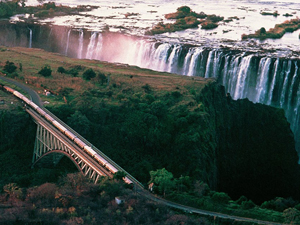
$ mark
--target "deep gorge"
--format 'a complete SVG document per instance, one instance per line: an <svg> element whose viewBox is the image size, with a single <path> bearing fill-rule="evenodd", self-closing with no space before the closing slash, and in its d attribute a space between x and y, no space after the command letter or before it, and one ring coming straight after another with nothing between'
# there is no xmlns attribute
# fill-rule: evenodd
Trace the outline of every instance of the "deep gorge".
<svg viewBox="0 0 300 225"><path fill-rule="evenodd" d="M299 59L291 58L281 58L277 57L271 52L244 52L240 50L222 49L210 49L199 46L194 46L168 43L164 43L139 37L134 37L117 33L106 32L102 33L98 32L93 32L82 29L72 29L68 27L42 25L21 23L13 24L5 22L1 22L3 28L0 32L0 44L7 46L16 46L40 48L48 51L55 52L71 57L78 58L96 59L104 61L123 63L160 71L164 71L189 76L214 77L220 84L224 85L226 92L230 93L233 99L241 99L246 98L255 103L260 103L284 109L285 113L295 137L297 152L300 153L300 142L298 138L300 134L300 87L299 85L300 73L299 69L300 63Z"/></svg>
<svg viewBox="0 0 300 225"><path fill-rule="evenodd" d="M227 49L210 49L193 46L165 43L150 41L140 37L134 37L110 32L100 33L54 26L23 24L11 24L5 23L0 33L0 45L40 48L76 58L100 59L105 61L126 63L156 70L181 74L189 76L214 77L223 87L214 83L201 92L196 98L197 103L203 102L209 116L196 115L186 116L187 121L192 125L195 120L200 125L194 126L201 134L200 142L194 143L193 134L187 142L194 148L189 150L196 158L188 167L184 165L178 166L180 159L174 155L170 163L155 162L155 167L168 166L178 176L186 169L193 172L193 176L201 179L210 184L213 189L225 191L235 198L243 194L258 202L283 194L287 197L297 195L299 169L297 164L298 158L294 146L293 135L284 117L284 111L296 138L299 131L299 118L298 111L300 102L299 71L299 60L294 59L276 58L251 52L244 52ZM153 157L153 146L157 146L155 150L160 158L164 155L161 150L166 150L164 144L166 140L162 140L162 145L158 146L156 140L141 148L141 154L147 154L149 159ZM130 151L133 143L140 146L145 137L130 137L126 131L120 133L120 139L131 140L127 145L123 143L121 147ZM176 149L185 149L185 146L170 146L166 149L170 153ZM185 129L180 134L177 129L172 129L173 135L185 135ZM121 112L116 109L116 113L123 113L127 115L133 110L129 108ZM107 124L99 124L100 129L107 130ZM124 167L133 164L130 157ZM118 149L115 145L107 143L107 147ZM262 104L272 105L283 109L275 109ZM261 104L254 104L247 100L233 100L247 98L253 102ZM116 117L106 119L113 124ZM196 172L194 168L201 164L202 168ZM180 123L183 116L179 115L176 122ZM183 128L174 122L171 126ZM109 140L104 135L100 140ZM91 140L96 145L99 139ZM110 133L116 129L112 125ZM59 110L54 113L60 117ZM130 118L132 123L137 118ZM205 153L199 155L199 150ZM132 171L138 171L138 166ZM175 136L169 139L176 140ZM206 127L205 131L200 127Z"/></svg>

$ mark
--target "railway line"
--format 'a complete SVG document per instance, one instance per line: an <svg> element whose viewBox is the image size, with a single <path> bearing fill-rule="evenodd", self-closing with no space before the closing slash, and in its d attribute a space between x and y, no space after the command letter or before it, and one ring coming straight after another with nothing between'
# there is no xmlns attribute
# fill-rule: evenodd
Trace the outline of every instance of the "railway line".
<svg viewBox="0 0 300 225"><path fill-rule="evenodd" d="M30 100L19 92L7 86L0 84L0 87L18 98L26 104L26 111L34 118L39 120L48 129L56 135L59 136L65 140L67 144L74 146L74 144L78 155L83 158L89 159L89 166L95 169L101 174L111 177L118 171L123 171L127 174L123 181L129 184L133 184L137 193L146 197L151 200L183 211L192 214L196 214L228 219L256 224L279 225L282 223L258 220L250 218L241 217L203 210L175 203L155 196L144 189L143 185L99 150L94 148L91 143L87 141L60 120L50 112L43 107L38 95L33 90L22 84L0 76L0 80L2 79L8 82L12 82L23 89L28 92L32 99Z"/></svg>

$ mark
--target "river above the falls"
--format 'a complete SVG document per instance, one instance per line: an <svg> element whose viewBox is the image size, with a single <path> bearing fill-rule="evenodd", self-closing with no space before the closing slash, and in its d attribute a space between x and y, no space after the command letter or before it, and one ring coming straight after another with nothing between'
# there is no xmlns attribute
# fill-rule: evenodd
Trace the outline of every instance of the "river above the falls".
<svg viewBox="0 0 300 225"><path fill-rule="evenodd" d="M91 1L71 0L54 0L57 5L61 4L70 6L83 5L89 5L98 6L98 8L88 12L81 13L80 15L64 16L41 20L40 23L48 23L93 31L101 32L108 26L111 32L120 32L132 35L144 36L145 32L161 21L168 23L173 23L174 21L164 19L164 14L175 12L178 7L185 5L190 7L192 11L199 13L214 14L222 16L226 19L230 17L237 17L231 22L220 22L217 28L210 30L203 30L200 26L197 28L151 36L151 38L164 42L185 44L200 45L205 47L216 48L227 47L236 49L252 51L267 50L279 56L288 57L297 56L300 51L300 47L299 30L292 33L287 33L280 39L270 39L262 41L253 39L244 41L241 40L241 35L253 33L257 30L263 27L267 30L285 21L299 17L300 13L300 4L290 0L203 0L199 1L185 0L118 0L114 1L102 0ZM261 15L261 12L268 12L272 13L277 11L279 15L275 17L271 15L265 16ZM26 5L33 5L38 4L36 0L28 0ZM19 20L15 16L12 20ZM289 17L283 15L289 13Z"/></svg>

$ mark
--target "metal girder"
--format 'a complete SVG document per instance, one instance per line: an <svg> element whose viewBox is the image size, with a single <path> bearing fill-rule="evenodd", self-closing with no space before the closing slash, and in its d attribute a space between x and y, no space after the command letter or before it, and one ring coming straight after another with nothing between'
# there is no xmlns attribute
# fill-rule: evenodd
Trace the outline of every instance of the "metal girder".
<svg viewBox="0 0 300 225"><path fill-rule="evenodd" d="M39 121L35 120L37 127L36 137L35 142L32 163L33 166L37 164L37 163L42 164L48 164L53 166L57 165L63 156L65 155L72 160L77 167L83 174L91 179L96 183L100 176L106 176L106 174L100 170L95 168L86 158L82 157L83 151L79 152L77 146L71 146L76 144L66 141L53 132L49 129L43 124L39 123ZM46 160L43 158L47 158L47 162L45 163ZM40 162L41 158L44 160Z"/></svg>

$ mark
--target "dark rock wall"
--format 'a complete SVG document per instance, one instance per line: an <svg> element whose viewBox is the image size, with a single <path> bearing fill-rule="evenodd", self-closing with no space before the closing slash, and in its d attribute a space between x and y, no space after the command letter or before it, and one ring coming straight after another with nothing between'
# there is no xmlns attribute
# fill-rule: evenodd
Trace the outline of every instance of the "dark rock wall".
<svg viewBox="0 0 300 225"><path fill-rule="evenodd" d="M282 109L274 108L260 104L254 104L246 99L234 101L230 96L225 96L224 88L215 84L207 87L202 91L203 95L202 99L207 107L211 118L211 123L215 128L217 147L216 151L218 172L217 179L217 189L229 193L234 199L244 195L257 202L276 197L294 197L299 198L299 172L298 157L295 148L295 144L292 132Z"/></svg>

